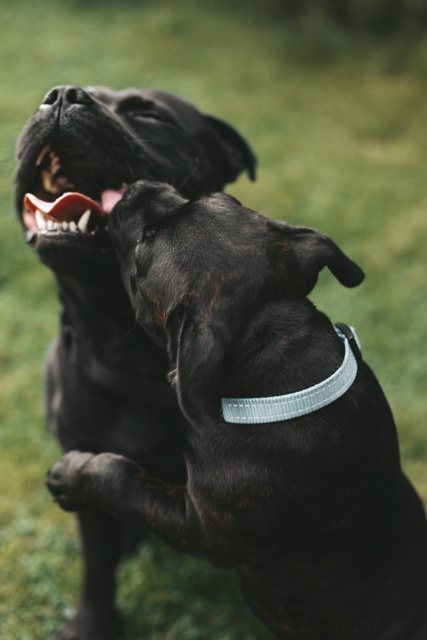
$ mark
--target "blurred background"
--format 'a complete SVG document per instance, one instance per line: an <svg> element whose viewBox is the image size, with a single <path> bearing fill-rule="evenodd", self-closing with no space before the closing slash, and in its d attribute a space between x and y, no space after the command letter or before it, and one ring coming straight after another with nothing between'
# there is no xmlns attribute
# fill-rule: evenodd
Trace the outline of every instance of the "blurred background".
<svg viewBox="0 0 427 640"><path fill-rule="evenodd" d="M73 519L54 506L44 487L45 472L60 454L56 444L46 430L41 396L43 355L57 328L58 302L51 277L25 244L13 212L14 146L21 127L51 86L59 84L153 87L170 91L195 103L201 110L231 122L250 142L259 160L258 180L253 185L244 177L227 189L246 205L272 217L318 228L332 237L367 273L365 284L353 291L345 290L326 272L311 297L331 318L355 325L362 341L364 354L382 383L397 420L404 468L427 504L427 443L426 420L427 366L427 298L426 294L427 198L427 0L139 0L28 0L0 1L0 374L0 637L4 640L45 640L73 610L79 582L80 565ZM120 569L119 603L128 623L130 640L257 640L269 637L242 604L234 576L174 552L153 540Z"/></svg>

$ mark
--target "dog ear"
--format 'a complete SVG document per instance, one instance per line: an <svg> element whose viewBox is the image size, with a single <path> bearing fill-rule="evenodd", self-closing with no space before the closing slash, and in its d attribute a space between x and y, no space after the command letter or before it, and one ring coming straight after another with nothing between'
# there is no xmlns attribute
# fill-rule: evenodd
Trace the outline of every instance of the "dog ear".
<svg viewBox="0 0 427 640"><path fill-rule="evenodd" d="M219 407L220 389L225 349L225 343L224 338L219 328L204 322L199 322L182 306L169 315L166 326L169 356L175 367L168 376L175 389L181 409L186 417L195 428L205 427L216 423L219 415Z"/></svg>
<svg viewBox="0 0 427 640"><path fill-rule="evenodd" d="M296 262L294 288L306 295L312 290L316 283L320 272L326 266L342 285L350 288L358 286L364 280L364 273L360 267L343 253L341 249L327 236L312 229L304 227L294 227L281 223L274 223L275 228L281 231L281 243L282 249L286 255L288 264L288 257L290 252Z"/></svg>
<svg viewBox="0 0 427 640"><path fill-rule="evenodd" d="M204 116L223 145L226 156L229 162L229 174L226 180L233 181L241 172L246 170L252 182L256 179L256 158L246 140L229 124L219 119L212 116Z"/></svg>

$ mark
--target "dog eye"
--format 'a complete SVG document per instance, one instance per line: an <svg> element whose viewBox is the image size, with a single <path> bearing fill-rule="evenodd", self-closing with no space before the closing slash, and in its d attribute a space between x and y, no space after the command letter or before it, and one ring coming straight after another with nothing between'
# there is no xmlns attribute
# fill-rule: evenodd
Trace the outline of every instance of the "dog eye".
<svg viewBox="0 0 427 640"><path fill-rule="evenodd" d="M169 122L171 121L170 117L153 102L143 100L137 97L130 98L121 105L121 109L126 113L126 116L134 120L155 120L163 122Z"/></svg>
<svg viewBox="0 0 427 640"><path fill-rule="evenodd" d="M162 110L158 109L149 109L143 108L140 110L134 110L132 113L131 118L137 121L156 121L173 126L177 126L175 119L168 113Z"/></svg>
<svg viewBox="0 0 427 640"><path fill-rule="evenodd" d="M166 121L166 118L161 115L160 113L152 111L146 111L142 110L137 111L133 110L127 114L132 118L138 120L138 119L143 120L149 119L153 120L162 121Z"/></svg>

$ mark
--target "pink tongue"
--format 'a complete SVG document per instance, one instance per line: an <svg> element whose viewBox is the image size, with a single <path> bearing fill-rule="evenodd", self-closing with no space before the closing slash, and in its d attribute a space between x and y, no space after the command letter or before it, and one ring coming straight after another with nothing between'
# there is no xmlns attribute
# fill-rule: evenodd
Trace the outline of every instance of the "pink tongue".
<svg viewBox="0 0 427 640"><path fill-rule="evenodd" d="M56 220L65 221L78 220L81 215L89 209L95 214L99 216L105 215L98 203L92 199L77 192L67 192L58 198L53 203L42 200L30 193L27 193L24 198L24 204L33 214L37 210Z"/></svg>
<svg viewBox="0 0 427 640"><path fill-rule="evenodd" d="M120 190L108 189L103 191L101 195L101 202L103 211L107 214L111 213L112 210L116 203L122 198L123 192L123 188Z"/></svg>
<svg viewBox="0 0 427 640"><path fill-rule="evenodd" d="M101 217L108 215L116 204L121 198L125 189L125 184L120 190L108 189L104 190L101 195L101 204L94 200L78 192L68 192L63 194L53 202L48 202L40 199L31 193L27 193L24 198L24 204L27 209L34 214L37 209L47 216L55 220L68 222L72 220L77 221L83 213L89 210L94 214Z"/></svg>

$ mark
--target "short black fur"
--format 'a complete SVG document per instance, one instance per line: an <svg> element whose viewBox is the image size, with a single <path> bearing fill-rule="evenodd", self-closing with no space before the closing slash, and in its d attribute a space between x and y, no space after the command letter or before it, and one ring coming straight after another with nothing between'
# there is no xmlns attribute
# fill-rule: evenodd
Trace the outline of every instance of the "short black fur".
<svg viewBox="0 0 427 640"><path fill-rule="evenodd" d="M25 126L17 144L16 207L27 239L40 260L52 269L58 288L61 305L60 334L49 350L46 365L46 403L49 425L66 451L77 448L94 453L106 451L122 454L136 461L164 481L183 482L186 472L182 457L185 421L166 379L168 364L166 354L155 346L136 322L132 306L124 288L108 231L108 224L88 234L53 231L41 234L25 223L24 194L29 191L42 200L54 200L64 191L73 190L98 201L103 190L114 189L143 177L171 183L187 196L197 196L231 182L244 170L254 177L255 158L247 143L233 127L213 117L204 115L189 103L165 92L150 89L113 91L106 88L59 86L49 91L40 106ZM79 514L84 558L84 576L78 613L54 635L57 640L109 640L118 636L120 626L115 608L115 567L119 558L141 538L143 528L128 521L121 521L95 509Z"/></svg>
<svg viewBox="0 0 427 640"><path fill-rule="evenodd" d="M364 273L328 238L313 231L270 221L221 193L188 202L170 187L141 183L131 186L113 212L111 229L122 267L122 273L139 321L157 343L167 345L171 370L170 377L188 424L185 454L187 477L185 484L166 483L126 458L111 454L93 455L72 451L51 469L47 486L64 509L80 509L91 505L144 524L177 548L237 571L246 601L277 638L288 640L424 640L427 636L427 525L421 502L401 470L396 430L390 407L372 371L362 359L355 381L347 393L330 405L303 417L273 424L237 425L224 423L220 409L220 397L254 397L284 394L308 387L328 377L342 362L344 348L329 319L306 298L325 265L345 286L358 286Z"/></svg>

